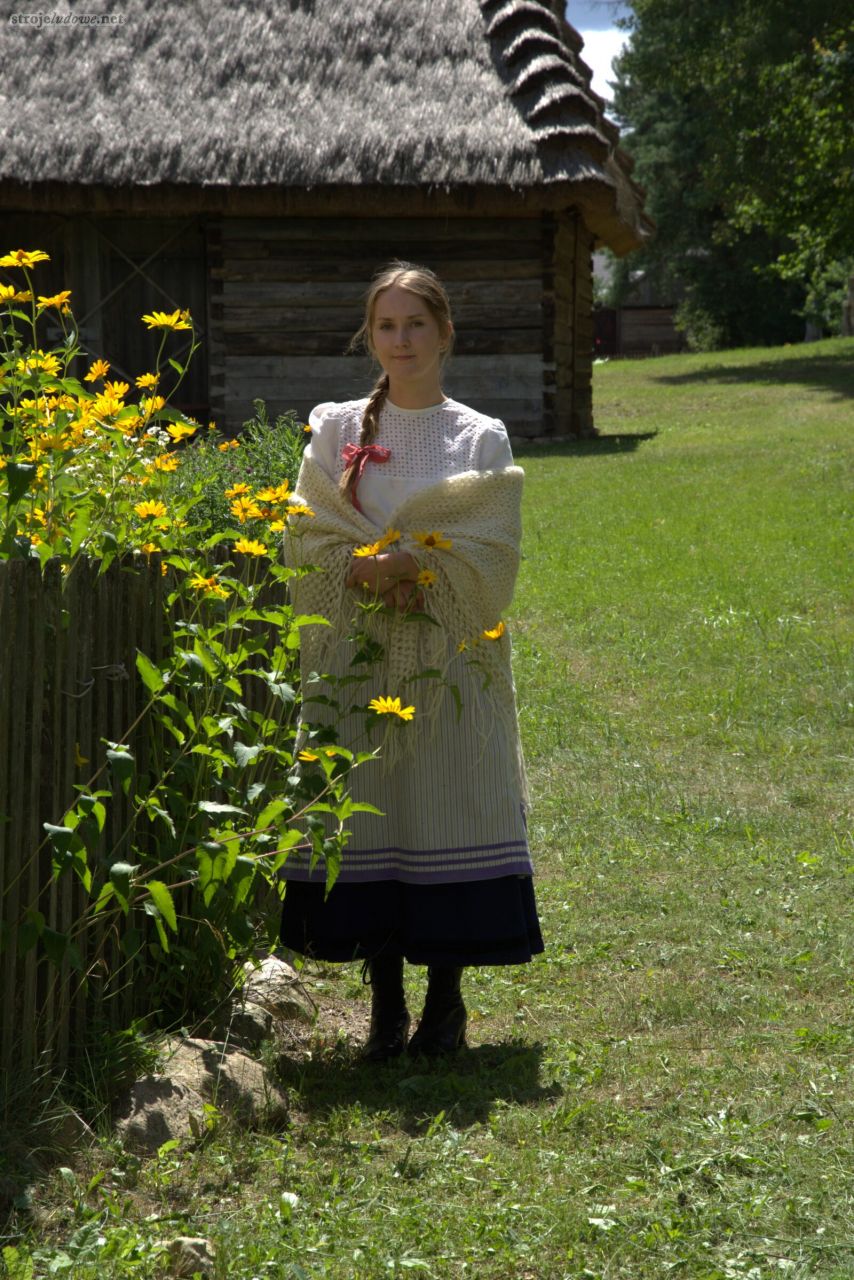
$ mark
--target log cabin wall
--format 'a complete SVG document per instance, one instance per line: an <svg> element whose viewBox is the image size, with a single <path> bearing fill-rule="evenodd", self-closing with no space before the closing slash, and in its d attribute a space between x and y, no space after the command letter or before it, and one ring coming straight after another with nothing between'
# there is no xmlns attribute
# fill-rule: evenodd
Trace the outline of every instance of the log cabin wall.
<svg viewBox="0 0 854 1280"><path fill-rule="evenodd" d="M304 419L317 402L366 396L375 376L368 358L345 354L346 345L361 322L363 294L377 268L395 256L434 268L448 288L456 329L455 350L443 377L447 393L489 415L502 418L514 438L525 439L555 432L552 412L544 413L544 264L553 257L553 231L539 214L526 218L297 218L275 219L225 218L209 222L207 236L210 295L209 325L212 415L230 433L250 416L253 398L264 398L271 415L293 408Z"/></svg>
<svg viewBox="0 0 854 1280"><path fill-rule="evenodd" d="M592 367L594 343L593 306L592 235L578 212L568 209L555 216L553 244L553 312L554 390L547 398L554 417L554 433L561 437L593 434L592 395Z"/></svg>
<svg viewBox="0 0 854 1280"><path fill-rule="evenodd" d="M80 377L93 359L104 358L111 364L110 378L127 381L133 398L135 377L152 369L162 332L149 330L140 318L144 313L189 308L200 344L176 393L169 396L172 404L203 420L208 411L208 336L205 329L206 285L204 222L197 212L170 218L15 212L0 214L0 253L20 247L47 251L51 261L38 264L31 274L37 294L49 295L70 287L72 294L70 301L86 356L71 372ZM59 345L65 336L56 311L47 311L39 322L42 345ZM165 354L185 363L192 336L184 330L170 337ZM0 277L23 284L22 272L11 270L0 273ZM164 391L169 392L177 378L168 366L164 376Z"/></svg>

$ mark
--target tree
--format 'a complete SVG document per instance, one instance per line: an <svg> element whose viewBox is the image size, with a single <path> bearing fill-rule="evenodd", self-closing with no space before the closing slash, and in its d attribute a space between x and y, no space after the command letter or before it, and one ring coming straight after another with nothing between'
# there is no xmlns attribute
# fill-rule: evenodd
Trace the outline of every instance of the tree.
<svg viewBox="0 0 854 1280"><path fill-rule="evenodd" d="M854 94L854 25L838 0L815 0L802 6L776 0L637 0L633 16L625 21L631 38L616 66L615 109L626 131L624 145L636 157L638 178L647 187L650 213L660 226L657 240L631 265L642 265L660 287L682 290L682 322L703 329L712 345L785 338L795 314L825 321L835 301L827 284L840 284L854 257L854 139L847 106Z"/></svg>

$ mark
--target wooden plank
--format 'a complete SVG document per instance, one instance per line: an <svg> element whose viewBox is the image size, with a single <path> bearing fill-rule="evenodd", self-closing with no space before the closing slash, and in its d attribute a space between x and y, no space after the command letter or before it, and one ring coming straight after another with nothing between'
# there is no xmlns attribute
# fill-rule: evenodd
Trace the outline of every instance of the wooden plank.
<svg viewBox="0 0 854 1280"><path fill-rule="evenodd" d="M13 751L15 710L12 697L14 646L5 642L0 648L0 895L0 913L5 941L5 949L2 954L0 989L3 1004L0 1008L0 1070L12 1070L16 1055L13 1039L16 1008L17 961L15 942L16 915L13 909L13 883L18 870L17 849L11 830L10 769L17 764ZM0 634L10 638L14 633L14 603L12 579L17 567L14 563L0 563Z"/></svg>
<svg viewBox="0 0 854 1280"><path fill-rule="evenodd" d="M276 305L284 308L299 307L311 317L315 311L362 309L364 289L361 283L326 282L311 288L302 283L268 281L247 283L223 280L221 291L226 307L253 305ZM456 280L447 290L452 306L466 304L479 304L483 306L527 306L538 308L541 302L541 284L537 278L509 282L503 278L489 281L468 279Z"/></svg>
<svg viewBox="0 0 854 1280"><path fill-rule="evenodd" d="M488 217L457 218L447 217L380 218L368 217L303 217L257 218L224 217L223 222L223 239L225 246L240 240L266 243L296 239L313 240L317 243L328 240L352 244L364 240L390 239L396 237L412 239L419 238L453 242L534 238L539 232L538 224L530 218Z"/></svg>
<svg viewBox="0 0 854 1280"><path fill-rule="evenodd" d="M233 282L272 281L280 280L298 284L307 292L328 285L344 286L352 284L363 298L377 264L363 260L367 269L360 277L355 269L356 260L348 258L349 272L342 272L340 276L321 271L317 280L313 276L304 259L276 259L259 262L252 258L240 259L228 257L222 265L209 268L210 279ZM446 286L464 278L480 281L490 280L529 279L536 277L538 263L536 258L522 255L519 247L508 242L506 257L476 261L469 258L457 261L442 257L435 268Z"/></svg>
<svg viewBox="0 0 854 1280"><path fill-rule="evenodd" d="M229 335L228 351L229 357L258 356L277 356L290 357L309 356L344 357L353 332L340 329L321 333L242 332ZM539 354L541 345L541 326L480 330L467 327L455 332L454 355L482 355Z"/></svg>

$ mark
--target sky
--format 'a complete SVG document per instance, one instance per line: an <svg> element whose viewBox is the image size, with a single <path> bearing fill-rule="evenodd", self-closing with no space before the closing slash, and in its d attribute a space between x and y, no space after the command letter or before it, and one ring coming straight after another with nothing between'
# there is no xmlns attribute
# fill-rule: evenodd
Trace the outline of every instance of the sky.
<svg viewBox="0 0 854 1280"><path fill-rule="evenodd" d="M609 102L612 94L607 81L612 78L611 61L621 50L627 34L615 27L616 18L627 16L630 12L630 6L613 0L568 0L566 11L567 20L584 38L585 46L581 56L593 72L592 88Z"/></svg>

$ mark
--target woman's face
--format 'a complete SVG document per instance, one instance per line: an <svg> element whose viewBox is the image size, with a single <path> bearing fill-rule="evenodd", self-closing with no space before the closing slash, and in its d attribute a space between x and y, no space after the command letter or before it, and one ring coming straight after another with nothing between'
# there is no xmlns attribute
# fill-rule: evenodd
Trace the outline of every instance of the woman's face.
<svg viewBox="0 0 854 1280"><path fill-rule="evenodd" d="M447 346L450 334L441 332L438 323L426 303L415 294L395 284L382 292L376 299L370 330L371 347L383 369L392 381L438 381L442 355Z"/></svg>

